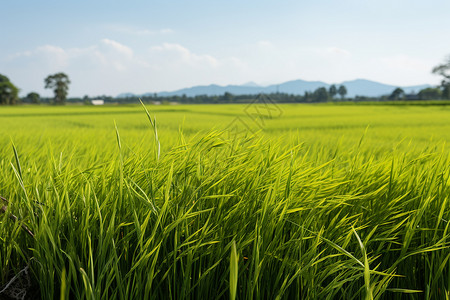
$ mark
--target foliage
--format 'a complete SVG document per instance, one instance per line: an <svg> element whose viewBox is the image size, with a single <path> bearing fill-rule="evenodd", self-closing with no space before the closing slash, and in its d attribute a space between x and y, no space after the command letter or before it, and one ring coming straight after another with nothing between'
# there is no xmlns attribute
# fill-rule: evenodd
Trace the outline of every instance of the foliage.
<svg viewBox="0 0 450 300"><path fill-rule="evenodd" d="M167 102L183 104L193 103L198 104L212 103L216 104L225 103L252 103L257 95L243 94L235 95L226 92L222 95L204 95L188 96L184 94L180 96L176 95L172 96L159 96L156 94L149 94L139 97L146 103L158 103ZM329 100L331 99L326 88L322 87L320 91L317 90L309 92L305 92L304 95L298 95L279 92L268 94L267 95L273 102L282 103L299 103L322 102L325 98ZM90 99L103 99L107 103L131 104L132 103L137 104L139 102L137 97L131 97L115 98L111 96L103 95L95 96ZM68 99L69 102L85 103L84 99L89 96L86 96L80 99L78 98ZM344 85L341 91L345 90L344 96L348 93ZM376 100L376 98L369 98L372 100ZM329 96L324 97L327 93Z"/></svg>
<svg viewBox="0 0 450 300"><path fill-rule="evenodd" d="M443 98L446 99L450 99L450 84L445 84L447 85L443 86L442 95Z"/></svg>
<svg viewBox="0 0 450 300"><path fill-rule="evenodd" d="M45 88L48 88L53 89L54 93L54 100L55 104L64 104L67 97L70 82L69 78L66 74L62 73L55 73L57 74L50 75L46 77L44 81L45 83Z"/></svg>
<svg viewBox="0 0 450 300"><path fill-rule="evenodd" d="M405 95L404 90L400 88L396 88L391 94L389 97L390 100L399 100L404 99Z"/></svg>
<svg viewBox="0 0 450 300"><path fill-rule="evenodd" d="M347 90L345 86L343 85L341 85L338 90L338 93L341 97L341 99L344 99L345 95L346 97L347 91Z"/></svg>
<svg viewBox="0 0 450 300"><path fill-rule="evenodd" d="M441 89L437 88L425 88L427 89L422 89L418 94L419 98L422 100L432 100L441 99L442 95L442 93Z"/></svg>
<svg viewBox="0 0 450 300"><path fill-rule="evenodd" d="M336 95L337 95L338 91L335 85L334 84L330 86L328 92L332 100Z"/></svg>
<svg viewBox="0 0 450 300"><path fill-rule="evenodd" d="M432 69L432 73L442 76L444 81L450 81L450 57L448 57L445 61L445 62L441 64L436 66Z"/></svg>
<svg viewBox="0 0 450 300"><path fill-rule="evenodd" d="M329 95L327 89L323 87L316 89L312 95L312 98L314 102L324 102L328 101L330 96Z"/></svg>
<svg viewBox="0 0 450 300"><path fill-rule="evenodd" d="M26 99L31 103L35 104L39 104L40 102L40 95L38 93L34 92L31 92L27 94Z"/></svg>
<svg viewBox="0 0 450 300"><path fill-rule="evenodd" d="M450 56L441 64L436 66L432 69L432 73L435 74L442 76L441 86L443 91L442 95L444 99L450 99Z"/></svg>
<svg viewBox="0 0 450 300"><path fill-rule="evenodd" d="M10 82L9 78L1 74L0 75L0 105L9 105L16 104L19 98L18 99L18 94L19 90L14 84Z"/></svg>
<svg viewBox="0 0 450 300"><path fill-rule="evenodd" d="M231 93L227 92L225 92L223 96L223 100L226 102L232 102L234 97Z"/></svg>

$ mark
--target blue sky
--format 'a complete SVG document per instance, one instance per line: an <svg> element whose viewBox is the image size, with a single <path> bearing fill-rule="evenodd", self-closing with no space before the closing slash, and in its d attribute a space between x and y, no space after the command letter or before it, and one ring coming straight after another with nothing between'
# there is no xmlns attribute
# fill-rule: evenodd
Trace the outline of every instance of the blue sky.
<svg viewBox="0 0 450 300"><path fill-rule="evenodd" d="M21 96L33 90L49 97L51 91L45 90L43 80L49 73L67 72L72 82L68 96L99 95L116 95L123 92L143 93L170 90L196 85L221 84L240 84L253 81L259 84L272 84L294 79L317 80L333 83L359 78L363 78L401 86L428 83L438 85L440 78L430 73L433 66L443 61L450 52L450 1L385 0L373 1L350 0L286 1L234 1L87 1L25 0L5 1L1 3L2 16L0 20L0 73L8 76L21 90Z"/></svg>

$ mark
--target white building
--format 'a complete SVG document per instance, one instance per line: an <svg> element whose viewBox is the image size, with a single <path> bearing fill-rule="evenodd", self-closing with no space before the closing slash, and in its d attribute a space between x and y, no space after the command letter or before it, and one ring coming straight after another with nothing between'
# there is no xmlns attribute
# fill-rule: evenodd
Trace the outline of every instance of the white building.
<svg viewBox="0 0 450 300"><path fill-rule="evenodd" d="M91 100L91 104L94 105L104 105L104 100L100 99L94 99L96 100Z"/></svg>

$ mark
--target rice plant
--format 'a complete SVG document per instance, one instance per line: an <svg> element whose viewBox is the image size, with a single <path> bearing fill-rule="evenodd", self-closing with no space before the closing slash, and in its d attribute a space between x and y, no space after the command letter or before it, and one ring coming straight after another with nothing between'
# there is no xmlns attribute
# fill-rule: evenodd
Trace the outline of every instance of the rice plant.
<svg viewBox="0 0 450 300"><path fill-rule="evenodd" d="M40 137L33 131L14 134L0 147L0 208L0 295L20 272L28 267L30 283L26 293L45 299L250 299L445 299L450 297L450 239L449 232L450 158L447 146L434 142L400 145L386 152L385 145L377 145L370 133L383 134L382 130L370 129L363 139L365 125L358 135L344 141L328 143L326 133L316 141L296 139L294 132L284 136L267 138L280 120L268 124L267 133L231 138L221 129L206 129L195 135L184 129L164 137L167 128L160 116L157 130L150 113L138 107L142 126L139 130L127 127L131 125L117 117L115 126L110 118L109 129L63 130L51 130ZM92 114L100 122L106 122L100 114ZM75 116L66 119L81 123ZM24 120L40 117L18 117Z"/></svg>

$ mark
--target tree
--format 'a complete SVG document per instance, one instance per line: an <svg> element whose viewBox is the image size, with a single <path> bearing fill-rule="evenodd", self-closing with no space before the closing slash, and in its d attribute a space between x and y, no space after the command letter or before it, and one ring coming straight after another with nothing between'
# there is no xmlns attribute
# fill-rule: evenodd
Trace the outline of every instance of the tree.
<svg viewBox="0 0 450 300"><path fill-rule="evenodd" d="M18 99L18 94L19 90L15 85L10 82L9 78L1 74L0 75L0 104L3 105L11 105L16 103Z"/></svg>
<svg viewBox="0 0 450 300"><path fill-rule="evenodd" d="M345 86L343 85L341 85L338 90L338 94L339 94L342 100L343 100L347 93L347 90Z"/></svg>
<svg viewBox="0 0 450 300"><path fill-rule="evenodd" d="M313 101L318 102L324 102L328 100L329 100L329 95L326 88L322 87L321 87L317 89L316 89L313 94L312 97L313 97Z"/></svg>
<svg viewBox="0 0 450 300"><path fill-rule="evenodd" d="M447 61L442 64L436 66L432 69L432 73L435 74L442 76L444 81L450 81L450 55L447 59Z"/></svg>
<svg viewBox="0 0 450 300"><path fill-rule="evenodd" d="M336 86L334 84L330 86L328 92L332 100L335 96L336 96L338 91L337 90Z"/></svg>
<svg viewBox="0 0 450 300"><path fill-rule="evenodd" d="M419 98L422 100L433 100L440 99L442 96L442 92L440 88L425 88L427 89L422 89L418 94Z"/></svg>
<svg viewBox="0 0 450 300"><path fill-rule="evenodd" d="M227 102L232 102L234 97L233 94L229 93L230 92L225 92L223 96L224 101Z"/></svg>
<svg viewBox="0 0 450 300"><path fill-rule="evenodd" d="M70 81L68 76L64 73L55 73L57 74L47 76L47 78L45 78L45 88L49 88L54 90L55 97L54 98L55 104L64 104L67 97Z"/></svg>
<svg viewBox="0 0 450 300"><path fill-rule="evenodd" d="M445 85L442 91L442 98L445 99L450 99L450 84L446 84L448 85Z"/></svg>
<svg viewBox="0 0 450 300"><path fill-rule="evenodd" d="M442 92L442 97L445 99L450 99L450 56L449 56L444 63L434 67L432 70L432 73L435 74L442 76L443 78L441 82Z"/></svg>
<svg viewBox="0 0 450 300"><path fill-rule="evenodd" d="M82 100L84 105L90 105L92 104L90 99L88 95L85 95Z"/></svg>
<svg viewBox="0 0 450 300"><path fill-rule="evenodd" d="M399 100L404 98L405 97L405 93L404 93L403 89L399 88L396 88L391 94L389 97L390 100Z"/></svg>
<svg viewBox="0 0 450 300"><path fill-rule="evenodd" d="M311 100L311 93L307 91L306 90L303 97L303 101L306 102L311 102L312 98Z"/></svg>
<svg viewBox="0 0 450 300"><path fill-rule="evenodd" d="M30 92L26 97L27 100L34 104L39 104L40 102L40 95L38 93L34 92Z"/></svg>

